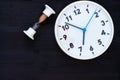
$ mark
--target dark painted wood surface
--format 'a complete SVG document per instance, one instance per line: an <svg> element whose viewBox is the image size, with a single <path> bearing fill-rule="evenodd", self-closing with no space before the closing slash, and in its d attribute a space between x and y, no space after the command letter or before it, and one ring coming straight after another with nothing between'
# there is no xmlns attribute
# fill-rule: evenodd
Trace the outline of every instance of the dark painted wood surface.
<svg viewBox="0 0 120 80"><path fill-rule="evenodd" d="M111 15L112 19L113 17L115 32L114 39L111 45L107 51L104 54L97 58L92 60L87 61L77 60L71 58L62 52L58 46L55 40L54 33L54 24L57 16L60 11L68 4L74 1L75 0L54 0L56 1L50 0L18 0L13 0L9 1L7 0L3 0L5 1L0 1L0 80L120 80L120 27L120 15L119 11L120 1L118 0L93 0L96 2L100 4L106 8ZM56 10L57 14L53 15L42 24L41 23L41 28L38 30L34 41L30 40L23 32L24 29L28 29L31 26L37 21L43 10L46 3L50 5Z"/></svg>

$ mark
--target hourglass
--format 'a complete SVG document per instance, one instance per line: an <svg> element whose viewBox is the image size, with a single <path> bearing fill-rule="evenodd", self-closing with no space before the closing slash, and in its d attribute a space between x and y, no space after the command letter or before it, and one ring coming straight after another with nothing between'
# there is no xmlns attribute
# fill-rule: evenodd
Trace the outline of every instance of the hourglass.
<svg viewBox="0 0 120 80"><path fill-rule="evenodd" d="M50 15L55 14L55 12L51 7L46 4L45 7L45 8L42 14L39 18L39 21L35 23L31 28L30 26L28 30L23 30L23 31L27 36L33 40L34 40L34 36L36 32L36 31L40 26L41 23L45 21L49 16L50 18Z"/></svg>

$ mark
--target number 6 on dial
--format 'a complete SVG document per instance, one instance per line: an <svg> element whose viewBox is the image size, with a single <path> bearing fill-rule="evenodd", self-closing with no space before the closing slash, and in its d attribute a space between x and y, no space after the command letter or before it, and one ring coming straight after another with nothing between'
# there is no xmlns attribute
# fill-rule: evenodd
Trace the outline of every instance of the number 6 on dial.
<svg viewBox="0 0 120 80"><path fill-rule="evenodd" d="M114 31L114 27L112 19L110 15L105 8L98 4L94 2L90 1L77 1L70 4L63 9L58 16L56 21L55 24L55 37L58 44L62 51L64 52L71 57L76 59L85 60L92 59L97 57L104 53L109 47L113 39Z"/></svg>

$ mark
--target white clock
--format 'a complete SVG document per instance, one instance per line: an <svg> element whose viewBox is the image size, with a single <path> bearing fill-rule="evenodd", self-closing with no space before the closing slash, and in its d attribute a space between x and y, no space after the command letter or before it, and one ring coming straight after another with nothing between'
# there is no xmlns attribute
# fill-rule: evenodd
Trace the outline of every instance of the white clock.
<svg viewBox="0 0 120 80"><path fill-rule="evenodd" d="M114 33L114 27L112 19L110 15L105 8L98 4L94 2L90 1L77 1L70 4L63 9L58 16L56 21L55 24L55 37L58 44L62 51L64 52L71 57L77 59L83 60L87 60L95 58L99 56L105 52L109 47L113 39Z"/></svg>

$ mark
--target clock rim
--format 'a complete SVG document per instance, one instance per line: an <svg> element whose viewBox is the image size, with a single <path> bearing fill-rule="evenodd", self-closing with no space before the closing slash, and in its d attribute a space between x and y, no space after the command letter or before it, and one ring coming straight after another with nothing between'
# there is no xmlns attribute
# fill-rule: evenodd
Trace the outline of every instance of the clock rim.
<svg viewBox="0 0 120 80"><path fill-rule="evenodd" d="M56 41L59 47L65 54L75 59L80 60L90 60L98 57L105 53L110 46L113 40L114 34L114 26L112 18L108 11L101 5L95 2L91 1L77 1L73 2L69 4L64 8L62 10L57 17L56 22L55 20L54 32ZM109 41L106 45L108 46L104 47L106 48L99 52L99 55L95 56L96 57L84 58L77 58L70 55L68 54L70 53L66 51L63 47L59 39L58 40L57 29L57 23L60 23L58 21L61 16L66 9L76 4L77 3L81 3L79 4L84 3L85 3L85 2L96 5L98 7L99 7L106 13L110 20L111 25L112 23L111 27L111 31L112 33Z"/></svg>

